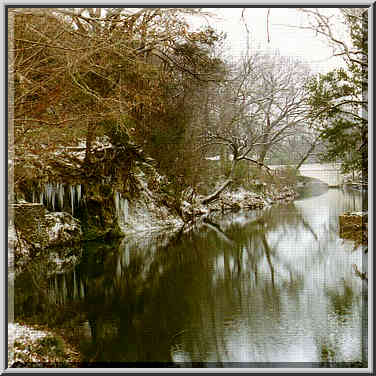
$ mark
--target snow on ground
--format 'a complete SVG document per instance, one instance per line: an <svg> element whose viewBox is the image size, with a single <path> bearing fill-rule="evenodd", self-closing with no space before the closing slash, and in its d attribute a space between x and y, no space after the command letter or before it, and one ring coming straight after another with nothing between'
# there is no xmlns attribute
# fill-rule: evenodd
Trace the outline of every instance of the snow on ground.
<svg viewBox="0 0 376 376"><path fill-rule="evenodd" d="M8 323L8 364L9 368L14 362L20 361L24 361L26 355L30 362L39 362L40 358L37 357L35 353L31 353L29 349L31 344L36 343L37 340L52 334L45 331L36 330L24 325L22 325L15 323ZM15 346L15 343L20 343L24 346ZM23 349L20 347L24 347Z"/></svg>
<svg viewBox="0 0 376 376"><path fill-rule="evenodd" d="M57 363L66 365L78 363L80 359L78 352L74 349L60 336L48 330L41 330L33 328L27 325L22 325L18 323L8 323L8 367L24 367L29 368L34 364L42 366L46 363L50 363L52 365Z"/></svg>

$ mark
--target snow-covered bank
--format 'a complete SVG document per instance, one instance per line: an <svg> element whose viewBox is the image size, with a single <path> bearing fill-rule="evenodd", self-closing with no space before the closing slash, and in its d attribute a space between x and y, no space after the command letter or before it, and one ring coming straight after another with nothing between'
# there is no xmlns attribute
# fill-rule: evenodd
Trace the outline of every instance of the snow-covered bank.
<svg viewBox="0 0 376 376"><path fill-rule="evenodd" d="M82 240L82 232L79 221L66 212L49 212L42 204L30 203L25 202L12 205L14 216L9 227L8 247L11 253L10 260L14 261L14 272L19 273L29 264L32 259L39 257L44 257L45 261L49 263L50 272L60 272L76 263L80 257L81 253L81 248L77 246Z"/></svg>
<svg viewBox="0 0 376 376"><path fill-rule="evenodd" d="M157 196L145 186L141 196L138 200L130 201L116 193L116 210L120 227L125 234L140 234L158 232L165 230L174 231L184 226L184 224L190 223L209 216L213 213L232 211L261 209L277 202L288 202L294 200L297 196L296 191L290 187L281 187L272 186L262 194L257 193L240 188L233 190L224 192L215 200L206 204L202 204L202 197L198 195L193 197L189 200L182 200L180 206L180 216L170 210L165 206L159 206Z"/></svg>
<svg viewBox="0 0 376 376"><path fill-rule="evenodd" d="M296 191L292 188L287 186L279 187L272 185L261 194L247 190L241 187L223 192L217 199L206 204L202 204L202 198L199 196L195 197L191 202L183 201L182 206L182 210L184 217L193 220L199 217L206 217L215 212L220 212L244 210L248 210L261 209L277 202L288 202L294 200L298 195Z"/></svg>
<svg viewBox="0 0 376 376"><path fill-rule="evenodd" d="M276 202L285 201L290 201L297 197L297 194L292 188L288 187L277 188L276 186L272 186L262 194L257 193L240 188L225 194L219 199L217 205L213 209L218 207L218 204L221 208L228 209L259 209L272 204Z"/></svg>
<svg viewBox="0 0 376 376"><path fill-rule="evenodd" d="M151 261L153 253L157 251L162 244L167 245L176 231L184 225L184 221L173 215L173 212L166 212L166 216L154 221L161 214L157 198L151 191L147 191L144 185L144 191L133 203L133 209L123 207L128 215L124 218L135 227L129 226L129 234L138 234L138 239L134 239L130 236L123 239L124 258L123 262L127 263L127 256L136 249L149 249ZM9 334L10 364L16 367L31 367L45 366L44 362L49 362L51 366L62 361L58 358L62 353L66 354L69 350L61 350L67 346L63 339L57 340L50 337L57 337L51 332L33 328L19 324L9 324ZM270 188L270 192L260 194L240 189L225 192L215 201L207 205L195 206L191 204L187 200L183 200L182 206L184 206L186 215L191 209L196 213L194 219L198 220L194 224L185 226L182 230L189 231L193 228L199 229L202 224L218 232L218 236L224 236L209 221L205 222L205 218L216 213L221 216L223 211L241 210L244 214L252 213L252 209L267 207L277 200L291 200L294 196L294 192L289 188L274 189ZM144 231L155 233L159 231L165 236L156 243L155 247L151 247L147 242L154 242ZM74 362L67 355L65 366L74 366L69 362ZM80 357L73 349L70 356L74 359ZM145 265L144 270L148 271L152 263ZM147 273L143 273L141 277L146 279ZM143 212L145 219L139 215ZM46 348L51 347L53 352Z"/></svg>
<svg viewBox="0 0 376 376"><path fill-rule="evenodd" d="M160 231L162 229L172 229L181 227L184 223L182 219L167 205L167 198L161 194L159 183L156 187L155 182L161 183L161 178L154 169L152 170L153 176L146 177L144 174L135 178L139 187L139 194L137 198L129 199L117 191L114 194L115 207L119 225L124 234L131 234ZM150 181L154 181L155 184L151 187Z"/></svg>
<svg viewBox="0 0 376 376"><path fill-rule="evenodd" d="M71 363L79 362L80 358L79 353L60 336L48 330L42 330L33 328L29 326L16 323L8 323L8 367L25 367L46 366L46 362L53 364L58 363L67 365Z"/></svg>
<svg viewBox="0 0 376 376"><path fill-rule="evenodd" d="M35 165L32 169L31 179L15 189L16 202L23 200L44 207L56 216L56 222L67 223L68 217L72 215L72 220L78 220L83 232L83 240L104 239L123 235L179 228L198 217L207 216L210 212L232 210L261 208L279 200L291 200L296 194L289 188L282 188L262 174L252 182L248 181L250 191L242 188L234 189L232 179L217 176L218 186L206 197L201 196L189 187L180 187L172 180L160 174L153 159L149 158L141 149L130 141L121 147L112 144L108 136L96 139L91 146L91 157L89 165L85 162L85 145L83 141L77 146L56 151L54 158L40 166ZM56 213L65 213L62 222ZM64 225L64 234L73 231ZM251 192L259 189L262 185L262 194ZM38 242L43 248L45 243ZM39 160L36 155L33 161ZM221 190L225 182L225 190ZM62 225L55 228L61 229Z"/></svg>

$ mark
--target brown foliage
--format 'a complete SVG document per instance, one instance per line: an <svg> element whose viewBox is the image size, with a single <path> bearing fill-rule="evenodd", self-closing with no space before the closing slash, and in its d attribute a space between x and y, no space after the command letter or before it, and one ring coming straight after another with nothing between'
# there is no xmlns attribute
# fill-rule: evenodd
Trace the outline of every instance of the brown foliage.
<svg viewBox="0 0 376 376"><path fill-rule="evenodd" d="M189 123L189 113L195 110L185 98L193 91L192 78L203 83L214 79L218 62L209 58L208 50L219 38L211 29L199 32L190 32L184 16L200 12L194 9L129 9L123 8L106 10L97 8L83 9L25 9L9 9L9 15L13 21L13 38L10 42L10 50L13 60L9 70L14 88L14 133L16 162L25 161L32 155L47 159L55 152L66 146L76 145L81 141L86 142L87 158L89 163L91 146L96 137L106 135L107 129L103 127L104 122L111 122L121 129L123 135L144 147L155 157L161 159L161 165L168 171L173 164L179 165L187 155L184 151L185 132ZM160 138L167 135L163 150L155 135ZM173 163L168 164L167 154L173 155ZM177 164L176 160L177 154L181 156Z"/></svg>

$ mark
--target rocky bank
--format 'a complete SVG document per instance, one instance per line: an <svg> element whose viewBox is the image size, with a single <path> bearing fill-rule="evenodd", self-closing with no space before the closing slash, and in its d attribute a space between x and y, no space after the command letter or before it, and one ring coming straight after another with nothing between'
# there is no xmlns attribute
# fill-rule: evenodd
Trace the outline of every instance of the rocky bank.
<svg viewBox="0 0 376 376"><path fill-rule="evenodd" d="M167 178L159 174L151 162L141 155L139 151L132 148L118 150L111 145L101 142L94 151L90 166L84 163L84 155L82 147L61 155L42 168L38 165L29 167L30 178L15 189L15 203L9 205L8 258L9 276L10 280L27 269L36 261L43 261L44 268L51 274L63 272L74 266L81 258L83 241L121 237L134 233L156 232L162 230L175 231L184 227L189 230L189 224L194 224L214 214L229 211L260 209L276 202L292 201L297 195L293 187L270 184L264 188L262 193L256 193L240 187L223 191L219 197L203 205L203 197L196 193L190 188L184 189L178 197L171 194L170 183ZM37 329L14 323L10 323L8 328L11 342L9 349L14 366L21 366L27 362L49 362L59 360L66 352L67 347L62 339L55 340L56 335L42 329ZM53 359L47 354L43 354L43 346L49 345L57 348L58 352ZM72 359L77 359L73 351L67 350ZM107 163L102 163L105 156Z"/></svg>

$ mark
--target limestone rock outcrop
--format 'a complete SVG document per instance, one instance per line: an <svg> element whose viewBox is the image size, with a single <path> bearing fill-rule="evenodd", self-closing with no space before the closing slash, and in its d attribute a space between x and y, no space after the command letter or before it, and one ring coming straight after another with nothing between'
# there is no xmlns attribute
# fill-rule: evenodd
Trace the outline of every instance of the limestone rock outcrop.
<svg viewBox="0 0 376 376"><path fill-rule="evenodd" d="M69 213L63 212L50 212L41 204L24 202L12 205L8 241L9 253L12 254L10 258L14 263L14 267L16 272L23 270L25 266L29 262L34 258L41 256L48 256L47 259L55 271L58 271L77 260L81 254L81 248L80 244L83 236L79 220L72 217Z"/></svg>

